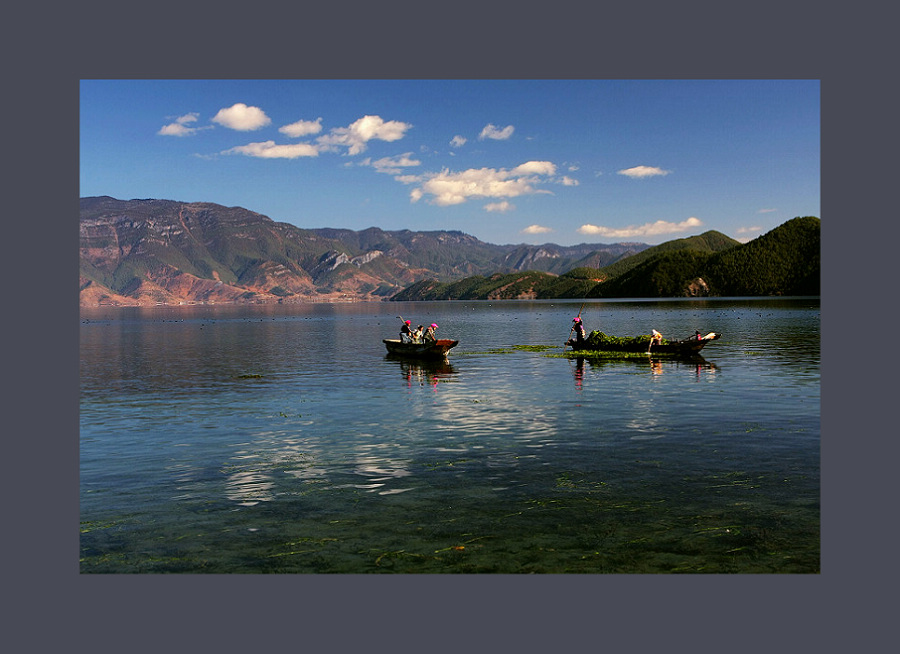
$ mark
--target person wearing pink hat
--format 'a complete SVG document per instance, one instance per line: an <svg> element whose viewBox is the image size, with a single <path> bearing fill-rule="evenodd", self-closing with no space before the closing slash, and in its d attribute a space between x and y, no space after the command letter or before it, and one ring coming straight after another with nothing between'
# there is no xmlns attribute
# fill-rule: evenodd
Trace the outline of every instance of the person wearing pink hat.
<svg viewBox="0 0 900 654"><path fill-rule="evenodd" d="M580 315L573 320L573 329L575 333L575 338L572 344L575 345L582 345L586 337L585 329L582 321Z"/></svg>
<svg viewBox="0 0 900 654"><path fill-rule="evenodd" d="M429 327L425 333L424 340L427 344L433 342L437 340L436 338L435 331L439 326L433 322Z"/></svg>

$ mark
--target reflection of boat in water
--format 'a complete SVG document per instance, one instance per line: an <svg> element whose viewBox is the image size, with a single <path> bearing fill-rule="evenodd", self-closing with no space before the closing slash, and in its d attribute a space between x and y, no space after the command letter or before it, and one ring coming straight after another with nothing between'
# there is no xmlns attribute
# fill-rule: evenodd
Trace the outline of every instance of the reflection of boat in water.
<svg viewBox="0 0 900 654"><path fill-rule="evenodd" d="M388 360L395 361L400 365L401 371L405 374L411 373L416 374L445 375L451 375L456 373L455 367L447 360L418 360L410 359L395 355L389 354L384 357Z"/></svg>
<svg viewBox="0 0 900 654"><path fill-rule="evenodd" d="M418 381L422 384L428 383L434 386L441 381L446 381L452 376L456 374L456 370L452 364L445 359L413 359L388 353L385 358L392 361L396 361L399 365L404 379L408 382Z"/></svg>
<svg viewBox="0 0 900 654"><path fill-rule="evenodd" d="M458 344L458 340L445 339L441 339L428 343L405 343L397 339L382 339L385 345L389 354L396 356L405 357L416 359L446 359L450 349Z"/></svg>
<svg viewBox="0 0 900 654"><path fill-rule="evenodd" d="M679 340L655 339L650 335L643 335L635 337L619 337L609 336L599 331L593 331L584 340L570 339L565 343L581 356L603 356L612 353L644 353L652 355L699 356L699 352L710 342L719 338L722 334L711 332L702 337L698 331L695 336Z"/></svg>
<svg viewBox="0 0 900 654"><path fill-rule="evenodd" d="M587 361L590 369L595 370L609 369L624 366L646 368L654 375L662 375L665 371L692 370L698 377L702 373L715 374L718 369L716 365L698 354L687 356L667 356L657 357L653 356L635 357L597 357L593 356L585 357L581 356L573 357L576 363L575 372L576 385L580 387L583 379L585 361Z"/></svg>

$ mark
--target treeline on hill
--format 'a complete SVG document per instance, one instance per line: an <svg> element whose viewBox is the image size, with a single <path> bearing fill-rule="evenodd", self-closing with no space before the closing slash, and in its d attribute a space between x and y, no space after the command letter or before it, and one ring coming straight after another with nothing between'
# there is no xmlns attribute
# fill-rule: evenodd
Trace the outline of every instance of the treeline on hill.
<svg viewBox="0 0 900 654"><path fill-rule="evenodd" d="M414 283L393 296L391 300L504 299L527 298L540 299L583 298L810 295L820 295L820 219L815 217L797 217L745 245L716 231L710 231L698 236L666 242L599 269L580 267L558 276L536 271L470 277L450 283L441 283L432 279Z"/></svg>

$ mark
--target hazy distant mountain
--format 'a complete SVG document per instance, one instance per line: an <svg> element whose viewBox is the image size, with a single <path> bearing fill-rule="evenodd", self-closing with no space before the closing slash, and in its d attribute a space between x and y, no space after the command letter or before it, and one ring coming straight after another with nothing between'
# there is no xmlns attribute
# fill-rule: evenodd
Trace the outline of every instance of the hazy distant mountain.
<svg viewBox="0 0 900 654"><path fill-rule="evenodd" d="M303 229L239 207L149 199L125 201L103 196L80 199L80 296L83 307L101 304L171 304L201 302L270 302L329 301L388 298L407 286L426 278L448 283L468 276L536 270L558 274L583 265L609 265L649 248L643 243L561 245L492 245L458 231L387 231L374 227L359 231L329 228Z"/></svg>

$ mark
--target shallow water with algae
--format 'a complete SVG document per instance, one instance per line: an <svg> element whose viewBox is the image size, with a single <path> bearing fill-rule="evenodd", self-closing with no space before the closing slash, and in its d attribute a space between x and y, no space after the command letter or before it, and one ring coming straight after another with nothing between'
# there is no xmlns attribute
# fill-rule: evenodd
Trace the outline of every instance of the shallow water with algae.
<svg viewBox="0 0 900 654"><path fill-rule="evenodd" d="M610 301L529 301L220 306L82 309L80 320L80 569L82 573L814 573L820 572L820 306L818 298ZM587 329L631 337L658 329L667 339L714 331L723 334L693 359L639 356L575 358L562 348L579 308ZM396 337L400 316L420 324L438 323L438 337L459 339L446 363L424 363L388 357L381 340Z"/></svg>

